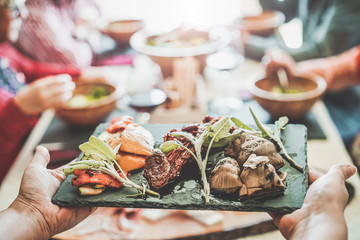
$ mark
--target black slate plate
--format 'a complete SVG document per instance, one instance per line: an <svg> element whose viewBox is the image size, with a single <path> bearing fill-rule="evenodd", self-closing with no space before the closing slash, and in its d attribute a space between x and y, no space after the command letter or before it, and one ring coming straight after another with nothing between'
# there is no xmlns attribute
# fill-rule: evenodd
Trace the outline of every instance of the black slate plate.
<svg viewBox="0 0 360 240"><path fill-rule="evenodd" d="M307 154L306 150L307 130L305 126L289 124L283 132L282 138L285 146L288 152L294 159L298 163L304 167L304 173L300 173L286 162L284 167L280 170L287 172L288 176L286 181L287 187L284 194L275 198L266 200L249 200L242 202L238 201L235 196L211 195L209 203L205 204L200 192L201 188L198 178L198 171L195 167L187 166L178 180L170 184L162 193L162 198L158 198L150 196L145 200L141 198L127 198L126 196L132 194L137 193L136 189L125 188L114 190L107 190L100 195L92 196L81 196L76 188L71 186L71 181L72 175L68 176L62 184L54 196L52 202L60 206L88 206L111 207L148 208L176 209L199 210L218 210L241 211L263 211L281 213L287 213L295 210L301 208L307 190L308 182ZM184 125L178 124L149 124L143 126L153 133L157 145L162 142L162 136L174 128L179 129ZM147 182L140 171L131 175L130 179L137 183ZM92 135L98 136L107 126L107 124L100 124ZM213 153L209 161L210 164L222 154L222 151Z"/></svg>

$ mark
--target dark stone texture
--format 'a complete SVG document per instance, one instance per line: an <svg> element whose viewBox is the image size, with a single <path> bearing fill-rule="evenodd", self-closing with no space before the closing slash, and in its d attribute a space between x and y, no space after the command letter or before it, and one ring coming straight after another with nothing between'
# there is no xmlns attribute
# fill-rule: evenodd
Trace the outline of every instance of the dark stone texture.
<svg viewBox="0 0 360 240"><path fill-rule="evenodd" d="M282 138L288 152L294 159L298 163L304 167L304 173L300 173L286 162L281 171L288 173L286 183L287 187L284 194L275 198L266 200L249 200L242 202L238 201L234 196L215 195L211 194L210 202L206 204L200 194L201 186L199 183L198 170L194 171L193 177L182 175L174 182L169 184L163 192L162 198L158 198L150 196L145 200L141 198L127 198L126 195L137 193L137 189L123 188L119 190L107 190L100 195L92 196L83 196L79 195L77 188L71 186L71 181L72 175L67 177L54 196L52 202L60 206L84 206L144 208L182 209L197 210L217 210L271 212L282 213L288 213L301 208L307 190L308 182L307 153L307 131L306 126L289 124L283 132ZM179 129L184 125L176 124L151 124L143 126L152 132L157 144L162 143L162 136L170 130L175 128ZM142 170L130 176L130 179L139 184L146 181L142 174ZM96 129L94 134L96 136L106 129L107 124L101 124ZM218 152L213 154L209 160L210 166L212 166L211 162L215 160L221 153ZM187 170L192 166L186 166Z"/></svg>

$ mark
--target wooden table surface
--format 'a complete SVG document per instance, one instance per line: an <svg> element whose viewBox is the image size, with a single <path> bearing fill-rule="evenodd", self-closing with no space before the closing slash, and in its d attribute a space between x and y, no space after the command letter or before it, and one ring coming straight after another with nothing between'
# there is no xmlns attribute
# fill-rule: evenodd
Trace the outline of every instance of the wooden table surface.
<svg viewBox="0 0 360 240"><path fill-rule="evenodd" d="M331 119L323 103L320 101L314 105L312 110L321 126L327 138L323 140L308 140L308 158L309 166L322 171L326 171L335 164L340 163L352 163L350 158L342 142L338 132ZM0 210L7 208L16 197L18 193L21 180L24 170L30 161L33 155L33 149L37 146L54 116L53 110L49 110L43 113L41 119L33 130L25 143L14 164L0 187ZM345 211L345 215L349 231L349 239L360 239L360 190L360 179L358 174L347 180L355 187L355 195L352 201L347 207ZM253 72L259 71L261 65L255 61L246 60L246 62L233 73L245 80ZM283 239L279 231L273 231L268 233L242 238L240 239ZM236 83L240 88L244 85L244 81Z"/></svg>

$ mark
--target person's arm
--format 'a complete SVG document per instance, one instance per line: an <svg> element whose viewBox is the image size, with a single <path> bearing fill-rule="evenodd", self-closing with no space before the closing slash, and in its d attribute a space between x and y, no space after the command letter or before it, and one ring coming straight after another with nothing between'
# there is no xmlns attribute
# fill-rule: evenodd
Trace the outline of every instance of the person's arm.
<svg viewBox="0 0 360 240"><path fill-rule="evenodd" d="M40 79L20 89L15 96L14 96L2 89L0 89L0 148L1 155L0 168L0 180L2 180L13 162L20 149L24 139L31 130L37 121L39 113L49 108L54 108L62 106L72 95L75 85L71 80L70 76L66 75L58 75Z"/></svg>
<svg viewBox="0 0 360 240"><path fill-rule="evenodd" d="M352 86L353 85L360 83L360 46L359 46L338 55L326 58L321 58L308 60L297 63L292 59L290 55L285 52L278 49L271 49L268 51L263 59L263 63L266 67L266 71L268 76L274 75L279 68L284 68L291 74L300 74L310 72L316 73L324 78L327 82L327 88L334 90Z"/></svg>
<svg viewBox="0 0 360 240"><path fill-rule="evenodd" d="M68 74L73 77L77 77L80 75L80 71L77 67L69 65L55 64L39 62L32 61L30 62L23 61L21 65L22 69L23 72L26 77L26 81L28 82L32 82L34 80L48 76L52 75L67 74Z"/></svg>
<svg viewBox="0 0 360 240"><path fill-rule="evenodd" d="M360 47L357 47L338 55L326 58L320 59L314 59L301 62L298 63L296 69L300 72L313 72L318 74L324 77L327 82L329 89L340 89L345 87L349 87L356 84L360 83L360 77L359 73L360 63Z"/></svg>
<svg viewBox="0 0 360 240"><path fill-rule="evenodd" d="M25 114L15 102L13 96L4 90L0 88L0 150L1 154L0 169L0 182L2 181L13 162L22 144L24 137L29 133L36 123L39 115L33 114Z"/></svg>
<svg viewBox="0 0 360 240"><path fill-rule="evenodd" d="M52 75L64 74L68 74L72 76L72 77L76 77L80 75L80 71L76 66L52 63L41 62L35 61L31 59L24 55L13 46L9 43L0 43L0 57L5 58L9 61L10 68L11 67L17 72L23 73L25 76L27 84L33 81L33 80L41 78Z"/></svg>
<svg viewBox="0 0 360 240"><path fill-rule="evenodd" d="M0 220L3 224L0 227L0 231L3 235L1 236L11 239L30 239L50 239L49 229L43 221L37 220L42 218L41 213L23 203L17 202L12 203L12 206L0 213ZM20 224L13 224L18 223Z"/></svg>
<svg viewBox="0 0 360 240"><path fill-rule="evenodd" d="M30 164L25 171L21 184L19 195L9 208L0 213L0 236L5 239L47 239L56 234L71 228L84 219L96 209L89 207L76 207L72 208L60 207L51 203L51 199L65 178L61 168L50 170L45 168L50 160L48 151L43 147L37 147L36 152Z"/></svg>
<svg viewBox="0 0 360 240"><path fill-rule="evenodd" d="M286 239L299 239L303 240L312 239L343 240L347 239L347 228L344 216L344 211L349 197L344 181L356 173L356 168L351 165L336 165L331 168L327 174L320 177L315 175L311 170L309 173L309 183L311 184L307 192L302 208L297 210L290 214L282 215L270 214L273 218L275 224Z"/></svg>

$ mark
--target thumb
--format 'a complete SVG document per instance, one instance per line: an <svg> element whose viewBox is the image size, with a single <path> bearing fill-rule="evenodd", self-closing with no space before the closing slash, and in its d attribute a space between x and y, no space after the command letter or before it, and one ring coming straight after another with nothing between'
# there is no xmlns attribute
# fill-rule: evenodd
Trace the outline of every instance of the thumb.
<svg viewBox="0 0 360 240"><path fill-rule="evenodd" d="M45 168L47 168L46 167L50 161L50 156L48 151L45 147L41 146L37 146L36 149L36 151L31 163L32 164L36 165L40 165Z"/></svg>
<svg viewBox="0 0 360 240"><path fill-rule="evenodd" d="M336 175L341 177L341 180L345 181L347 179L354 175L356 172L356 167L352 166L354 165L346 164L338 164L334 166L329 170L329 174L332 175Z"/></svg>

